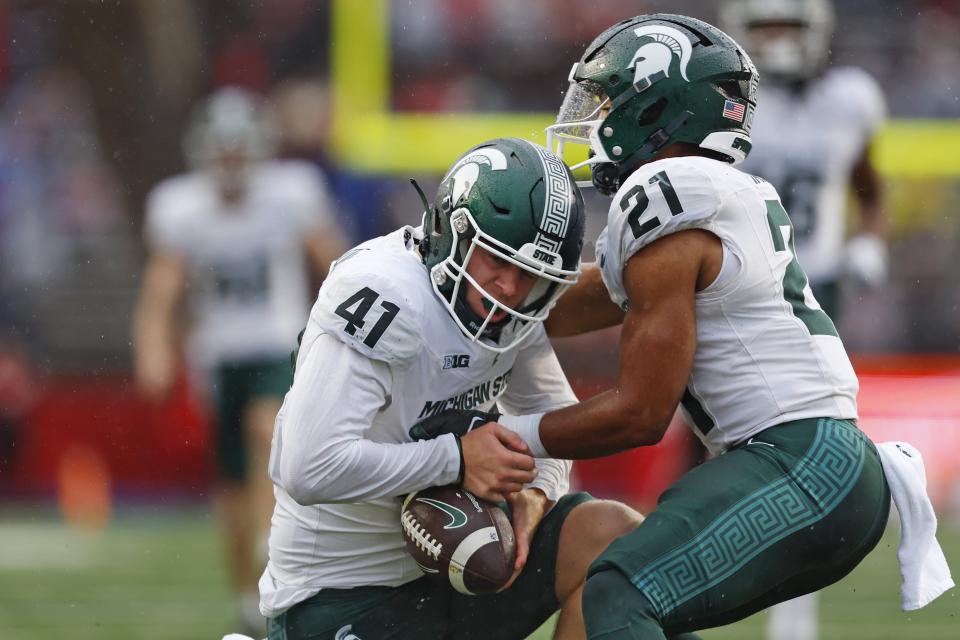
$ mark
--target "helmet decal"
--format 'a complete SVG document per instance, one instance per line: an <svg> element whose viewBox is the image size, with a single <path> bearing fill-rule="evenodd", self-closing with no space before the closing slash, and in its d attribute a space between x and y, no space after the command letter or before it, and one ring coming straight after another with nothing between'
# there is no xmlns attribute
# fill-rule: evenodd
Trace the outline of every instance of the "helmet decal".
<svg viewBox="0 0 960 640"><path fill-rule="evenodd" d="M545 191L544 216L534 242L537 247L551 254L550 256L535 255L530 256L555 265L561 262L559 254L560 247L567 234L572 202L569 196L573 188L567 168L558 158L537 145L531 145L536 151L543 165L545 180Z"/></svg>
<svg viewBox="0 0 960 640"><path fill-rule="evenodd" d="M452 175L454 183L451 193L452 203L457 202L476 183L480 170L479 164L486 164L496 171L507 169L507 157L497 148L486 148L477 150L463 158L450 169L444 179L445 180Z"/></svg>
<svg viewBox="0 0 960 640"><path fill-rule="evenodd" d="M639 47L626 68L635 70L634 85L640 90L646 89L660 77L669 77L669 67L675 54L679 59L681 77L689 82L686 71L692 52L692 46L687 36L678 30L668 26L656 24L644 26L634 30L636 37L648 37L654 40Z"/></svg>

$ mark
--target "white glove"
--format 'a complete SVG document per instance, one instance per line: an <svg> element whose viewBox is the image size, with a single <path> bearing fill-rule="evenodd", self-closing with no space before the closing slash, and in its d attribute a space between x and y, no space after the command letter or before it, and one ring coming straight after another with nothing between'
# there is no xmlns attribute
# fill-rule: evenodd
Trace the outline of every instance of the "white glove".
<svg viewBox="0 0 960 640"><path fill-rule="evenodd" d="M879 237L873 234L864 233L854 237L844 246L842 262L842 274L858 283L874 288L878 288L886 282L888 271L888 250L884 241Z"/></svg>

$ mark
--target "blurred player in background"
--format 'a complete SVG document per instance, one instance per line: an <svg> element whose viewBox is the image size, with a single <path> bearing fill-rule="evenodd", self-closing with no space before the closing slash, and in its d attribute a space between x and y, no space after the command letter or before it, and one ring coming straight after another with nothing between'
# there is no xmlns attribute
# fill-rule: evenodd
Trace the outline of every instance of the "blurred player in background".
<svg viewBox="0 0 960 640"><path fill-rule="evenodd" d="M523 640L561 607L556 637L575 638L581 633L580 592L588 565L610 541L639 524L639 515L618 503L591 500L586 494L568 494L570 462L544 459L535 464L515 434L495 425L457 435L439 430L409 434L411 424L451 406L505 409L515 414L561 407L577 402L541 326L559 294L578 278L584 225L583 201L565 165L543 148L520 139L497 139L469 150L449 169L432 206L424 200L423 227L407 226L359 245L336 262L314 305L299 350L294 381L277 419L269 467L277 497L270 538L270 560L260 582L261 604L271 639L328 638L494 638ZM402 497L415 490L456 483L485 499L509 501L518 545L513 585L497 595L469 597L425 576L404 545L400 519Z"/></svg>
<svg viewBox="0 0 960 640"><path fill-rule="evenodd" d="M884 282L887 270L886 227L880 178L870 159L871 143L885 116L885 102L879 86L865 71L855 67L829 67L829 49L835 21L833 5L829 0L733 0L721 6L722 27L746 48L762 76L758 105L751 132L753 149L740 168L769 180L776 188L793 224L798 259L809 279L816 300L837 324L840 317L840 282L845 276L855 283L878 287ZM810 595L772 607L768 625L769 640L814 640L817 636L816 595ZM849 193L851 186L859 218L858 234L847 242L846 209Z"/></svg>
<svg viewBox="0 0 960 640"><path fill-rule="evenodd" d="M312 166L305 163L273 161L274 131L268 110L255 96L236 87L219 90L197 109L185 137L185 150L192 172L162 181L148 196L145 237L150 253L134 318L135 379L141 392L158 403L169 396L182 365L177 310L184 298L189 305L189 328L185 354L190 369L209 380L200 386L215 409L216 434L217 503L232 584L238 595L241 619L249 630L263 632L255 583L265 560L266 535L273 506L272 486L266 472L273 423L282 398L291 383L289 355L309 310L311 276L320 279L343 248L321 177Z"/></svg>
<svg viewBox="0 0 960 640"><path fill-rule="evenodd" d="M873 139L885 119L885 100L877 83L862 68L829 66L829 48L836 18L830 0L734 0L721 5L722 27L748 50L762 77L758 106L752 128L753 148L741 169L769 180L777 189L794 226L798 260L806 272L817 301L836 323L839 316L839 281L843 278L875 287L883 284L887 274L886 219L884 214L881 179L869 156ZM846 208L851 186L859 221L856 235L847 241Z"/></svg>

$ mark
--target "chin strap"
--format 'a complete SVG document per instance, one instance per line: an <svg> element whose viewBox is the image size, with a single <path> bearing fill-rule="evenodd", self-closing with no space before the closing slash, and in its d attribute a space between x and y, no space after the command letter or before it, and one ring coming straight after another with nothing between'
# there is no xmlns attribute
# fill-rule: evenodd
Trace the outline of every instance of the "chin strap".
<svg viewBox="0 0 960 640"><path fill-rule="evenodd" d="M613 163L601 163L593 166L591 174L593 186L604 195L613 195L618 189L620 181L620 171L617 165Z"/></svg>
<svg viewBox="0 0 960 640"><path fill-rule="evenodd" d="M418 183L414 178L408 179L412 185L415 189L419 196L423 204L425 213L431 210L431 207L422 189Z"/></svg>
<svg viewBox="0 0 960 640"><path fill-rule="evenodd" d="M670 140L675 132L683 126L695 114L686 110L680 113L676 116L664 127L652 133L646 140L644 145L638 150L636 154L644 158L650 157L666 145Z"/></svg>

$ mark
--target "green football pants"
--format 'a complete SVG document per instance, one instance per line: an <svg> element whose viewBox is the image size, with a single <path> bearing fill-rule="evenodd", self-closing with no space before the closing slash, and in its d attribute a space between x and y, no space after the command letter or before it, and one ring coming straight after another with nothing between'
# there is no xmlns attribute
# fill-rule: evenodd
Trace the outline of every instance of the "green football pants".
<svg viewBox="0 0 960 640"><path fill-rule="evenodd" d="M771 427L738 447L693 469L662 494L658 506L638 528L615 542L592 564L582 600L589 639L662 639L678 633L728 624L784 600L824 588L848 574L878 542L887 522L890 496L875 446L852 422L841 420L810 418Z"/></svg>
<svg viewBox="0 0 960 640"><path fill-rule="evenodd" d="M216 405L215 440L217 471L221 479L238 482L246 480L248 473L247 439L243 426L244 413L255 399L266 397L282 399L292 383L292 372L286 357L245 362L223 363L214 370L213 387Z"/></svg>

